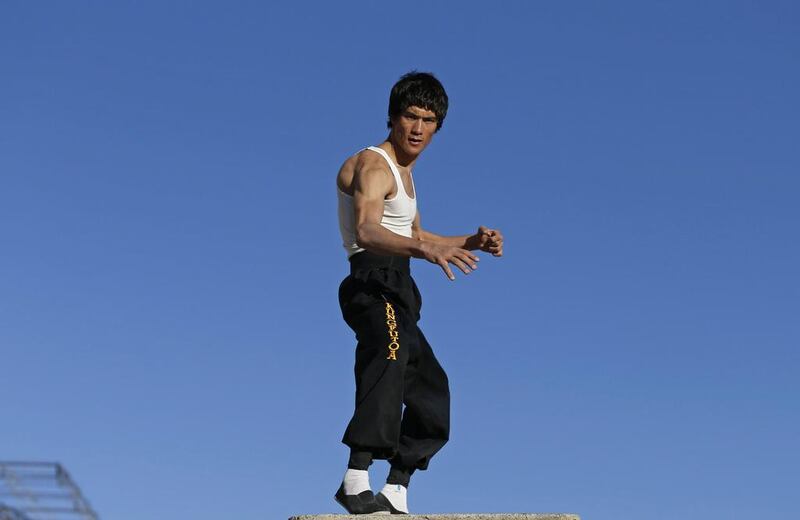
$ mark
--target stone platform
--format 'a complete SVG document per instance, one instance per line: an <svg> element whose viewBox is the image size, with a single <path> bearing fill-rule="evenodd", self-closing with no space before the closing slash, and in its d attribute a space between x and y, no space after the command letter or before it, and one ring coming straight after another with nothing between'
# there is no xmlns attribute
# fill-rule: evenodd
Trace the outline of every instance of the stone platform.
<svg viewBox="0 0 800 520"><path fill-rule="evenodd" d="M434 514L386 515L387 514L367 515L328 514L318 515L305 515L292 517L288 520L353 520L367 518L372 520L394 518L401 518L404 520L580 520L579 516L575 514L555 513L475 513L471 514Z"/></svg>

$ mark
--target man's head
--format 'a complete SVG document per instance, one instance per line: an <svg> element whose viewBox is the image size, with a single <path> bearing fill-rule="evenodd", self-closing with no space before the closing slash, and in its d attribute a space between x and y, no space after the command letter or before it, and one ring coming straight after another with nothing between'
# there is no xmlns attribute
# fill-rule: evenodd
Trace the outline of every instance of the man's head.
<svg viewBox="0 0 800 520"><path fill-rule="evenodd" d="M433 112L436 117L436 132L441 128L448 110L448 97L442 85L436 77L431 73L411 71L400 78L392 88L390 95L387 126L391 129L393 125L393 120L400 116L408 108L414 106Z"/></svg>
<svg viewBox="0 0 800 520"><path fill-rule="evenodd" d="M390 130L390 139L408 159L418 156L430 142L433 136L441 127L447 112L448 104L447 94L441 84L432 74L413 71L403 76L393 87L390 96L388 126Z"/></svg>

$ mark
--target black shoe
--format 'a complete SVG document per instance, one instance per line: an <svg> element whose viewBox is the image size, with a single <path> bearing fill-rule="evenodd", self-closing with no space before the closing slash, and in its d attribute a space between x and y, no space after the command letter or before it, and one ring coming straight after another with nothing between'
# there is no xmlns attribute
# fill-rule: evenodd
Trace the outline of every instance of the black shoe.
<svg viewBox="0 0 800 520"><path fill-rule="evenodd" d="M391 514L409 514L399 510L394 507L386 496L379 492L375 497L376 502L381 505L386 507L390 509Z"/></svg>
<svg viewBox="0 0 800 520"><path fill-rule="evenodd" d="M376 502L375 496L372 491L367 490L356 495L346 495L344 489L343 483L334 496L335 500L350 514L389 514L391 509Z"/></svg>

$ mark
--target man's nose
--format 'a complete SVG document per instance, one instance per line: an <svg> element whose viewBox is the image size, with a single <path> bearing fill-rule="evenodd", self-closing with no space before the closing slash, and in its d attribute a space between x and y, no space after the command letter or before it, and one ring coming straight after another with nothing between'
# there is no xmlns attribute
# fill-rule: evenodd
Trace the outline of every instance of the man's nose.
<svg viewBox="0 0 800 520"><path fill-rule="evenodd" d="M423 122L421 119L417 119L414 123L412 127L412 132L416 134L420 134L423 133Z"/></svg>

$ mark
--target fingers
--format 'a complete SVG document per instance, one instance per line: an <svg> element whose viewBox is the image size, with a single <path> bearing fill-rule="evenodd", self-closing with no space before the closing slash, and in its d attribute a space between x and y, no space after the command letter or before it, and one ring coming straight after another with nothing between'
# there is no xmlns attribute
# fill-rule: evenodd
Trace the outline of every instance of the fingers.
<svg viewBox="0 0 800 520"><path fill-rule="evenodd" d="M457 257L454 257L449 261L461 270L464 274L468 274L472 272L470 268L462 260ZM477 266L474 267L477 268Z"/></svg>
<svg viewBox="0 0 800 520"><path fill-rule="evenodd" d="M497 257L502 256L503 248L503 242L502 235L497 235L488 245L487 251Z"/></svg>
<svg viewBox="0 0 800 520"><path fill-rule="evenodd" d="M456 278L448 264L452 264L459 268L464 274L468 274L477 269L478 267L477 262L479 261L479 257L469 251L461 249L455 248L455 250L450 254L444 256L437 262L451 281Z"/></svg>
<svg viewBox="0 0 800 520"><path fill-rule="evenodd" d="M497 257L502 256L503 248L503 238L502 233L498 230L488 230L487 235L488 235L488 239L483 250L489 252Z"/></svg>
<svg viewBox="0 0 800 520"><path fill-rule="evenodd" d="M503 241L503 237L502 233L498 230L493 230L491 229L486 231L486 234L490 242L501 242Z"/></svg>
<svg viewBox="0 0 800 520"><path fill-rule="evenodd" d="M503 244L502 239L495 241L491 242L489 245L488 251L496 256L502 256Z"/></svg>
<svg viewBox="0 0 800 520"><path fill-rule="evenodd" d="M450 268L448 264L445 260L442 260L437 263L440 265L443 270L445 274L451 281L455 280L455 277Z"/></svg>
<svg viewBox="0 0 800 520"><path fill-rule="evenodd" d="M467 250L459 249L457 255L458 258L468 265L474 270L478 268L477 262L479 262L480 258L472 252Z"/></svg>

